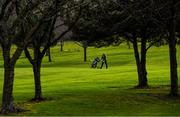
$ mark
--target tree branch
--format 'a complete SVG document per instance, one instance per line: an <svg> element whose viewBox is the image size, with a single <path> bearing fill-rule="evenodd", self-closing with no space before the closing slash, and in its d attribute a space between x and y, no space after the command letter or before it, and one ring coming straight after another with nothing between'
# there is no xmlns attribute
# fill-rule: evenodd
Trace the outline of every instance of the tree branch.
<svg viewBox="0 0 180 117"><path fill-rule="evenodd" d="M65 23L61 23L63 24L60 24L54 27L56 28L53 29L56 29L60 27L65 25Z"/></svg>
<svg viewBox="0 0 180 117"><path fill-rule="evenodd" d="M50 25L49 21L47 25L46 24L46 28L43 33L43 34L40 39L37 39L38 43L38 45L41 45L41 42L42 44L44 37L45 39L49 30L49 23Z"/></svg>
<svg viewBox="0 0 180 117"><path fill-rule="evenodd" d="M36 2L35 3L30 5L28 4L26 5L24 9L23 8L21 14L20 12L18 16L13 23L12 27L10 28L13 29L14 29L19 22L23 20L22 19L28 14L26 13L30 13L27 11L31 11L38 6L41 0L36 0Z"/></svg>
<svg viewBox="0 0 180 117"><path fill-rule="evenodd" d="M23 47L25 47L30 41L31 43L32 37L31 39L32 35L34 35L41 25L43 21L42 20L34 26L25 37Z"/></svg>
<svg viewBox="0 0 180 117"><path fill-rule="evenodd" d="M73 41L74 43L81 47L83 47L83 45L76 41Z"/></svg>
<svg viewBox="0 0 180 117"><path fill-rule="evenodd" d="M56 15L53 20L51 24L50 31L49 29L49 34L48 41L45 46L41 53L41 56L40 57L42 58L46 52L49 47L52 45L50 45L50 41L54 28L54 26L56 22L58 16Z"/></svg>
<svg viewBox="0 0 180 117"><path fill-rule="evenodd" d="M5 12L6 9L9 4L12 0L6 0L4 4L2 6L0 16L0 20L3 19Z"/></svg>
<svg viewBox="0 0 180 117"><path fill-rule="evenodd" d="M81 6L78 14L75 20L69 28L68 26L68 29L63 32L56 38L51 42L50 42L52 31L54 30L54 26L55 22L54 23L52 26L52 30L51 28L49 35L49 40L48 38L49 41L46 45L41 53L41 57L43 57L45 53L50 46L54 44L58 41L67 33L73 28L78 21L81 15L82 10ZM85 1L83 0L80 2L82 3ZM57 19L57 15L56 13L56 17Z"/></svg>
<svg viewBox="0 0 180 117"><path fill-rule="evenodd" d="M38 29L40 26L42 22L38 22L40 23L36 23L38 24L34 26L29 32L26 36L24 40L24 41L23 45L19 46L18 47L14 53L11 59L11 64L14 65L19 58L23 50L26 46L31 40L32 35L34 35L34 34Z"/></svg>
<svg viewBox="0 0 180 117"><path fill-rule="evenodd" d="M11 59L11 61L10 61L13 66L14 66L16 62L19 58L22 52L23 52L23 48L19 47L18 47L14 53Z"/></svg>
<svg viewBox="0 0 180 117"><path fill-rule="evenodd" d="M34 61L33 60L26 46L24 50L26 56L31 64L33 64Z"/></svg>
<svg viewBox="0 0 180 117"><path fill-rule="evenodd" d="M13 11L16 5L16 3L15 5L16 0L12 0L11 3L11 4L8 9L6 13L5 13L3 18L6 22L12 14Z"/></svg>
<svg viewBox="0 0 180 117"><path fill-rule="evenodd" d="M157 40L156 40L149 45L146 49L147 52L149 48L150 48L156 43L160 41L160 39L159 39Z"/></svg>
<svg viewBox="0 0 180 117"><path fill-rule="evenodd" d="M15 5L15 10L18 17L19 15L19 11L20 13L19 9L19 5L18 0L16 0Z"/></svg>
<svg viewBox="0 0 180 117"><path fill-rule="evenodd" d="M62 33L54 40L49 44L52 45L62 38L62 37L74 27L78 21L81 15L81 9L82 11L81 7L80 10L77 16L77 17L70 27L68 27L68 29Z"/></svg>
<svg viewBox="0 0 180 117"><path fill-rule="evenodd" d="M0 43L2 44L3 43L3 39L0 35Z"/></svg>

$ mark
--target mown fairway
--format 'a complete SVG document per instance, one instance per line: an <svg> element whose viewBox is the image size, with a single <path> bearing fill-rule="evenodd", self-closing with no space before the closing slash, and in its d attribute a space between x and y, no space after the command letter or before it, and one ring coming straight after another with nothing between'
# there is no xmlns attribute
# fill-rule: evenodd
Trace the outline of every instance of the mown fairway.
<svg viewBox="0 0 180 117"><path fill-rule="evenodd" d="M31 111L17 114L18 115L75 115L79 116L92 115L147 115L180 115L180 99L171 99L167 96L169 92L169 61L168 46L154 47L149 50L147 56L147 61L148 77L150 88L148 89L134 89L133 87L137 85L137 75L133 49L128 49L125 43L117 47L110 47L97 49L92 47L88 49L88 63L83 63L83 49L70 42L67 42L64 47L64 52L59 53L59 48L58 46L51 48L53 62L49 63L46 56L44 59L42 67L41 77L42 81L43 95L47 100L40 103L33 103L29 101L34 95L33 75L31 66L23 54L16 65L15 73L14 96L15 103ZM90 64L94 57L99 56L100 58L102 53L106 53L109 65L109 69L91 69ZM2 95L3 77L3 68L2 53L1 51L0 60L0 95ZM177 52L178 64L180 65L180 46L177 46ZM179 68L179 79L180 77L180 67Z"/></svg>

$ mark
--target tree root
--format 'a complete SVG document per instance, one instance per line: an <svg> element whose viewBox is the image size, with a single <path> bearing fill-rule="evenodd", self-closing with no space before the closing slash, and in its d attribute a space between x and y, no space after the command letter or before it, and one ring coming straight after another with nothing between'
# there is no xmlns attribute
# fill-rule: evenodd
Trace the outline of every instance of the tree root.
<svg viewBox="0 0 180 117"><path fill-rule="evenodd" d="M38 102L36 103L41 102L42 102L46 100L46 98L38 97L40 98L34 98L29 101L34 102Z"/></svg>
<svg viewBox="0 0 180 117"><path fill-rule="evenodd" d="M173 98L180 98L180 96L178 94L170 93L168 96L168 97Z"/></svg>
<svg viewBox="0 0 180 117"><path fill-rule="evenodd" d="M133 88L137 89L148 89L150 87L147 85L138 85Z"/></svg>
<svg viewBox="0 0 180 117"><path fill-rule="evenodd" d="M20 107L14 107L11 109L2 109L4 108L1 109L0 114L5 115L7 115L13 113L17 113L29 111L29 110L24 109Z"/></svg>

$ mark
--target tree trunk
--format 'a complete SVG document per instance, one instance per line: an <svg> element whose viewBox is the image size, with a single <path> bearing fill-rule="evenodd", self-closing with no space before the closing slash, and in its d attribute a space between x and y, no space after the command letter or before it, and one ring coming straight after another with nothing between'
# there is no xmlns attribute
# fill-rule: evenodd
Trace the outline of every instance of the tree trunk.
<svg viewBox="0 0 180 117"><path fill-rule="evenodd" d="M130 46L130 43L128 39L127 42L128 49L132 48Z"/></svg>
<svg viewBox="0 0 180 117"><path fill-rule="evenodd" d="M64 52L63 51L64 42L62 41L60 41L60 52Z"/></svg>
<svg viewBox="0 0 180 117"><path fill-rule="evenodd" d="M84 51L84 62L88 61L87 60L87 47L83 47Z"/></svg>
<svg viewBox="0 0 180 117"><path fill-rule="evenodd" d="M41 67L42 59L45 53L44 52L43 56L41 56L40 49L40 47L36 47L38 48L34 48L34 58L33 60L27 48L25 48L25 54L29 61L32 65L33 66L32 69L33 67L34 78L35 94L34 99L33 97L32 101L39 101L43 100L41 86L41 73L40 75L41 71Z"/></svg>
<svg viewBox="0 0 180 117"><path fill-rule="evenodd" d="M142 80L141 75L141 67L139 54L138 47L137 39L138 38L134 37L133 42L134 56L135 54L136 63L138 75L138 86L140 86L141 82L141 78Z"/></svg>
<svg viewBox="0 0 180 117"><path fill-rule="evenodd" d="M142 38L141 43L141 64L140 62L141 66L141 77L139 85L139 87L143 88L148 87L147 75L146 64L146 40L147 42L146 38Z"/></svg>
<svg viewBox="0 0 180 117"><path fill-rule="evenodd" d="M49 56L49 52L48 49L45 53L45 56Z"/></svg>
<svg viewBox="0 0 180 117"><path fill-rule="evenodd" d="M42 94L41 84L41 80L40 76L41 76L40 72L41 68L41 60L38 60L34 62L33 65L34 80L35 86L35 95L33 99L33 100L38 101L44 100L43 99Z"/></svg>
<svg viewBox="0 0 180 117"><path fill-rule="evenodd" d="M84 62L88 61L87 60L87 50L88 44L87 40L85 40L82 42L83 46L82 46L84 50Z"/></svg>
<svg viewBox="0 0 180 117"><path fill-rule="evenodd" d="M48 53L48 58L49 62L52 62L51 56L51 52L49 47L48 51L49 55Z"/></svg>
<svg viewBox="0 0 180 117"><path fill-rule="evenodd" d="M171 88L170 95L173 96L178 96L178 77L177 66L176 51L176 44L175 29L176 24L175 23L175 0L172 0L171 3L171 17L169 23L169 47L170 63L170 72Z"/></svg>
<svg viewBox="0 0 180 117"><path fill-rule="evenodd" d="M5 114L8 113L15 112L15 109L13 101L13 93L12 95L13 91L14 75L14 66L7 66L9 67L5 67L4 78L3 92L2 103L2 108L1 112Z"/></svg>
<svg viewBox="0 0 180 117"><path fill-rule="evenodd" d="M9 47L7 48L3 48L3 52L4 64L4 79L3 90L2 103L2 107L1 112L4 114L8 113L15 112L15 109L13 101L13 91L14 75L14 67L11 63L10 56L10 49Z"/></svg>

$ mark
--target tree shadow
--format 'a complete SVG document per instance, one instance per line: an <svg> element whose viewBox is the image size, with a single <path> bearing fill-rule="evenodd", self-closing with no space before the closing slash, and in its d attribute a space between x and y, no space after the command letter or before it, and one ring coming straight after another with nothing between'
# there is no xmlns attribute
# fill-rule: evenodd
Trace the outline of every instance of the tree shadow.
<svg viewBox="0 0 180 117"><path fill-rule="evenodd" d="M52 101L54 99L52 97L49 97L45 98L40 98L36 99L34 98L29 100L28 102L33 103L39 103L43 102Z"/></svg>
<svg viewBox="0 0 180 117"><path fill-rule="evenodd" d="M6 112L8 111L5 112L1 110L3 109L0 108L1 112L0 111L0 116L11 116L18 115L16 114L27 112L31 110L24 108L26 107L21 106L23 105L19 103L15 105L13 109L13 111Z"/></svg>
<svg viewBox="0 0 180 117"><path fill-rule="evenodd" d="M139 95L143 96L147 96L157 98L163 100L180 100L180 96L178 95L173 95L169 94L170 85L161 85L157 86L150 86L142 88L137 87L137 86L130 88L126 89L131 91L134 92L134 90L136 94ZM140 91L138 92L135 91Z"/></svg>

